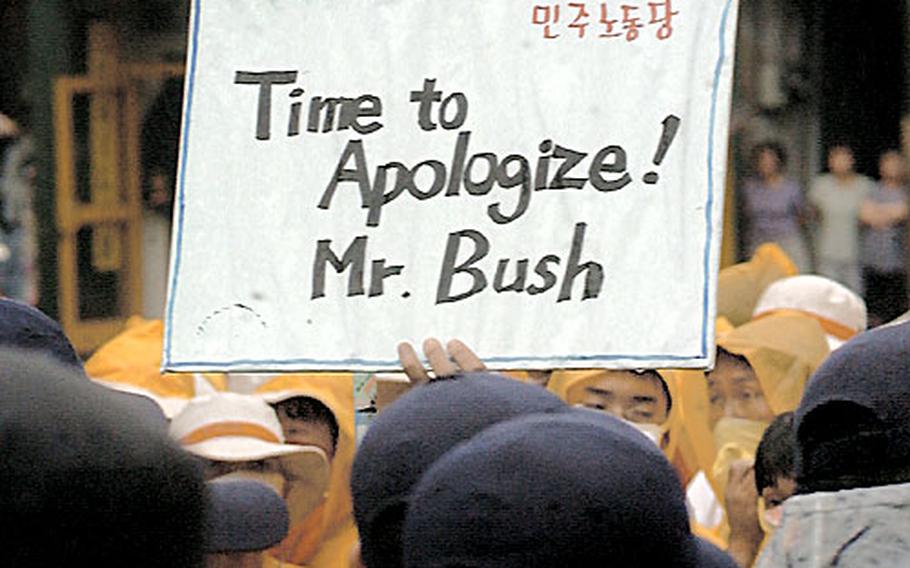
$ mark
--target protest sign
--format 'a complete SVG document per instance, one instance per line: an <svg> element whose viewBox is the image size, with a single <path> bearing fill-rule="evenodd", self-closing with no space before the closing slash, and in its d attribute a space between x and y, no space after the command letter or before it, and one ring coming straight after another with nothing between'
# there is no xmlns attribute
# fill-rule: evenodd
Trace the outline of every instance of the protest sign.
<svg viewBox="0 0 910 568"><path fill-rule="evenodd" d="M713 360L715 296L737 4L734 0L611 0L598 2L367 0L194 1L192 13L163 366L171 370L380 370L397 368L396 343L432 337L464 339L492 368L648 367L704 367Z"/></svg>

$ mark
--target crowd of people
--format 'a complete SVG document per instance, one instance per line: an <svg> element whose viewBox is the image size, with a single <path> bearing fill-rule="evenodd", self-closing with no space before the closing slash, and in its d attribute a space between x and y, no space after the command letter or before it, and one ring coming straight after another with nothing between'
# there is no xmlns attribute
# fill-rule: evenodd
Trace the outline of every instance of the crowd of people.
<svg viewBox="0 0 910 568"><path fill-rule="evenodd" d="M748 262L722 270L719 280L716 365L709 371L658 369L491 372L465 343L426 340L422 358L409 343L398 348L405 379L396 379L396 398L355 410L353 374L253 375L161 374L162 322L137 319L83 363L58 325L35 309L7 298L0 300L0 506L5 530L0 532L2 566L43 566L65 558L100 565L351 568L597 566L898 566L910 560L910 546L901 532L910 500L910 323L895 323L867 332L865 302L847 287L821 275L802 275L780 246L765 243ZM355 433L355 412L377 412L361 441Z"/></svg>
<svg viewBox="0 0 910 568"><path fill-rule="evenodd" d="M806 192L786 174L787 155L782 145L773 141L757 145L754 154L754 175L745 182L741 193L746 251L751 255L762 243L775 242L783 248L802 272L812 271L838 281L864 296L868 303L870 323L877 325L890 320L907 310L907 221L908 215L907 168L903 155L894 149L880 155L877 182L856 172L853 150L846 144L832 145L827 154L827 172L816 177Z"/></svg>

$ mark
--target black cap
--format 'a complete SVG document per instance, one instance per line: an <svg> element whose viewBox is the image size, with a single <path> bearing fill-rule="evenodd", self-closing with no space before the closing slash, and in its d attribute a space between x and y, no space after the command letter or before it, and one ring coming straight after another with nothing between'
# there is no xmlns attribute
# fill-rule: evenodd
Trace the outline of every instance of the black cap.
<svg viewBox="0 0 910 568"><path fill-rule="evenodd" d="M82 362L73 346L58 323L34 307L8 298L0 298L0 347L31 351L38 351L50 356L63 364L82 370Z"/></svg>
<svg viewBox="0 0 910 568"><path fill-rule="evenodd" d="M633 427L604 413L578 410L553 414L522 417L492 426L469 441L454 448L431 466L415 488L405 524L405 567L434 568L464 566L479 568L521 568L532 566L699 566L699 545L691 533L685 499L677 474L658 448Z"/></svg>
<svg viewBox="0 0 910 568"><path fill-rule="evenodd" d="M76 370L32 353L1 351L0 356L0 512L4 527L0 534L0 566L48 566L77 558L89 565L116 565L126 561L143 565L174 566L198 566L203 559L204 484L199 463L158 429L132 417L132 410L117 393L80 378Z"/></svg>
<svg viewBox="0 0 910 568"><path fill-rule="evenodd" d="M457 378L439 381L414 389L398 400L377 417L359 446L352 470L352 491L355 517L360 535L361 557L368 568L393 568L401 565L401 530L409 496L418 479L434 461L455 445L469 439L491 425L521 415L542 412L555 412L567 408L562 401L542 388L525 384L499 375L487 374L465 374Z"/></svg>
<svg viewBox="0 0 910 568"><path fill-rule="evenodd" d="M208 507L206 517L206 551L212 553L246 552L264 550L277 544L286 537L289 526L288 508L281 496L269 486L258 481L242 479L217 479L207 483Z"/></svg>
<svg viewBox="0 0 910 568"><path fill-rule="evenodd" d="M798 492L805 493L874 486L910 481L910 351L910 322L890 327L881 328L859 335L832 354L810 379L795 416L797 443L796 463Z"/></svg>

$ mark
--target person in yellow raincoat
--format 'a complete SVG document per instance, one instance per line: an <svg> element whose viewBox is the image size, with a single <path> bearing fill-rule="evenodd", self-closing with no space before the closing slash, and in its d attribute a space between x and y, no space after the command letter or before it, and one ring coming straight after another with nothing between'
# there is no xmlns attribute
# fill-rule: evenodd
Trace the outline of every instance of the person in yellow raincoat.
<svg viewBox="0 0 910 568"><path fill-rule="evenodd" d="M707 374L701 395L708 398L699 401L693 392L681 397L686 430L691 433L702 432L702 436L691 436L692 443L703 447L697 453L701 468L720 502L724 501L732 470L734 482L743 486L754 483L738 463L754 461L756 449L764 431L775 416L796 408L809 377L829 354L825 332L816 320L802 315L788 313L767 316L718 335L718 355L714 369ZM724 520L712 530L724 541L731 540L731 511L727 511ZM709 430L713 435L706 439L703 434ZM715 452L706 451L706 447L714 447Z"/></svg>
<svg viewBox="0 0 910 568"><path fill-rule="evenodd" d="M275 407L289 443L311 444L324 447L329 443L318 410L315 417L309 410L320 406L307 403L305 399L315 400L331 412L337 426L337 442L330 447L331 469L328 490L322 503L303 521L291 525L287 538L265 556L263 567L298 566L309 568L335 568L347 566L351 550L357 541L357 534L354 522L350 486L350 478L355 448L354 401L353 375L349 374L320 373L278 375L258 387L254 392ZM295 399L306 404L294 404Z"/></svg>
<svg viewBox="0 0 910 568"><path fill-rule="evenodd" d="M331 474L327 497L319 508L303 523L291 527L288 538L265 558L264 566L304 566L308 568L332 568L346 565L349 553L357 538L353 521L349 482L354 452L354 422L353 377L347 374L281 375L254 382L245 377L160 372L163 337L163 323L159 320L146 320L135 316L129 320L126 330L98 349L86 364L86 372L94 381L115 389L147 395L161 406L168 418L175 416L196 396L221 391L250 392L257 389L262 398L271 403L302 395L316 399L331 411L337 424L337 441L331 465ZM287 430L284 435L291 442L300 441L299 435L313 435ZM286 423L288 430L294 425Z"/></svg>
<svg viewBox="0 0 910 568"><path fill-rule="evenodd" d="M312 516L312 512L321 506L329 482L330 470L329 456L316 444L289 443L284 435L282 426L274 409L259 397L243 394L222 392L194 398L173 419L169 427L169 433L185 450L200 458L205 466L205 475L208 480L225 480L233 478L252 479L270 486L286 505L288 522L292 526ZM248 552L214 556L209 559L219 566L241 566L262 565L264 557L259 548Z"/></svg>

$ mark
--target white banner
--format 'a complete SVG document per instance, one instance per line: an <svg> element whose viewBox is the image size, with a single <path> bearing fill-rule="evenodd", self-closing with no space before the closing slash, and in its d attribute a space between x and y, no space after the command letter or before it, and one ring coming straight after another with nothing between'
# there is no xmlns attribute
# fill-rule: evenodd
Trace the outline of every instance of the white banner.
<svg viewBox="0 0 910 568"><path fill-rule="evenodd" d="M163 366L170 370L380 370L398 367L395 345L402 340L461 338L495 368L654 367L706 367L713 359L715 300L737 6L735 0L618 0L575 2L460 0L272 0L268 2L193 1Z"/></svg>

